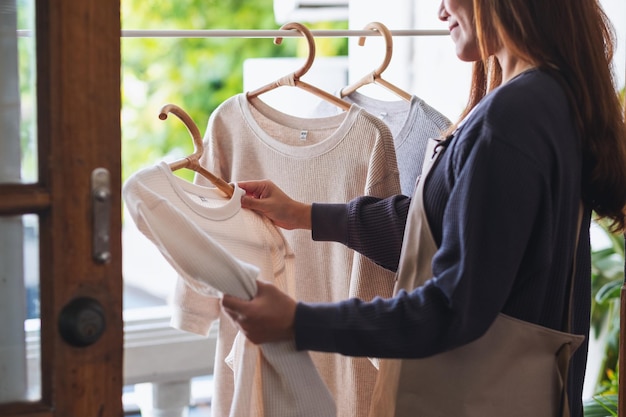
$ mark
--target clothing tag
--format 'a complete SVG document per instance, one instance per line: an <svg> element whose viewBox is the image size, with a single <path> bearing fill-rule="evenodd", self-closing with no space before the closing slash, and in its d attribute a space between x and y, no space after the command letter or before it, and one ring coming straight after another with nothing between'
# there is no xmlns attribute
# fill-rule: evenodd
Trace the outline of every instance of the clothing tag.
<svg viewBox="0 0 626 417"><path fill-rule="evenodd" d="M306 130L302 130L300 133L300 140L302 141L306 141L308 133L308 131Z"/></svg>

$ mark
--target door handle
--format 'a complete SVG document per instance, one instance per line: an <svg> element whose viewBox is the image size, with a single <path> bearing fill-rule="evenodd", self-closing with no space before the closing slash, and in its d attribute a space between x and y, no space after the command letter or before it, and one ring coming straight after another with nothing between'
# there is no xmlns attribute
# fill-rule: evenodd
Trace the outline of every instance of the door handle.
<svg viewBox="0 0 626 417"><path fill-rule="evenodd" d="M72 346L79 347L86 347L96 342L101 336L106 328L105 313L103 307L97 300L87 297L80 297L71 301L61 310L58 321L58 329L63 339Z"/></svg>
<svg viewBox="0 0 626 417"><path fill-rule="evenodd" d="M110 244L110 225L111 203L110 175L108 169L99 167L92 172L91 181L91 195L93 215L93 230L92 255L95 262L102 264L108 263L111 259Z"/></svg>

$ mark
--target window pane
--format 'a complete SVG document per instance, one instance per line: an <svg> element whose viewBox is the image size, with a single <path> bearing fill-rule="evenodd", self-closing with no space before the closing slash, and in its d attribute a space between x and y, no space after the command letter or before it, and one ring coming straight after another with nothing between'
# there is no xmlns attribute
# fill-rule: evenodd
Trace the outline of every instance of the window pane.
<svg viewBox="0 0 626 417"><path fill-rule="evenodd" d="M0 273L0 317L5 318L3 329L0 333L0 367L2 374L0 381L0 403L13 401L36 400L40 399L40 355L39 318L39 224L37 215L26 215L22 216L0 217L0 263L2 267Z"/></svg>
<svg viewBox="0 0 626 417"><path fill-rule="evenodd" d="M3 1L0 19L0 66L0 130L3 134L3 139L0 143L0 182L11 183L31 183L37 181L37 156L35 99L36 95L35 84L35 61L34 8L33 0Z"/></svg>

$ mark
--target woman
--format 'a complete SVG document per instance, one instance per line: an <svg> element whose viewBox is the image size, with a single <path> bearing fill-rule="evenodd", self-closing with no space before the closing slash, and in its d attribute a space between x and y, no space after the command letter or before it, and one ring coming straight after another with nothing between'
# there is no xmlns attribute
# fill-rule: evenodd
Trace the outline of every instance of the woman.
<svg viewBox="0 0 626 417"><path fill-rule="evenodd" d="M294 338L297 348L379 358L426 358L460 348L481 339L502 314L553 330L564 330L564 315L571 319L570 333L588 336L590 308L590 254L589 231L591 211L612 221L614 231L624 232L626 219L626 130L610 67L613 49L612 27L596 0L443 0L439 9L439 19L447 23L460 60L475 62L469 104L454 129L439 145L436 159L412 199L401 195L386 199L360 198L345 204L305 204L292 200L268 180L238 183L247 193L241 204L272 219L276 225L288 229L311 229L313 239L342 242L389 269L399 270L399 283L408 278L408 285L398 285L395 298L322 304L297 303L272 286L260 282L256 297L248 302L225 296L222 305L250 340L257 344ZM573 355L568 386L571 415L582 416L582 391L587 351L586 342ZM415 280L410 275L418 261L410 248L416 240L431 234L434 247L429 278ZM418 233L413 225L420 216L425 220ZM580 200L584 206L581 222L579 215Z"/></svg>

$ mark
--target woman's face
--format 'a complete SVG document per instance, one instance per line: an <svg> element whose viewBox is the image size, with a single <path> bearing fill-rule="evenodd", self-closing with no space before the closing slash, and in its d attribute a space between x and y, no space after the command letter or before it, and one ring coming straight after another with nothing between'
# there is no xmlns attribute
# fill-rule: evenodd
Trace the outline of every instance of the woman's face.
<svg viewBox="0 0 626 417"><path fill-rule="evenodd" d="M480 60L480 54L477 42L475 25L474 23L473 0L442 0L439 9L439 19L444 22L447 22L451 37L456 46L456 54L460 60L470 62Z"/></svg>

